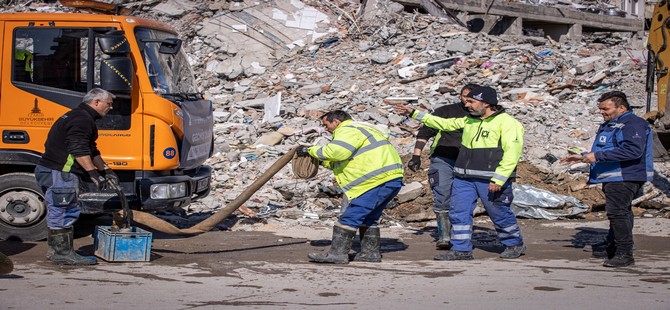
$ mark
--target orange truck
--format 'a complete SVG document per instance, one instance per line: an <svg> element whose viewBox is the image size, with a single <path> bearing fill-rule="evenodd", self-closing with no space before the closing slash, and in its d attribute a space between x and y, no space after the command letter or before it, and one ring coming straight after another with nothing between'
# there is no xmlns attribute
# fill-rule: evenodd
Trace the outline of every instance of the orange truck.
<svg viewBox="0 0 670 310"><path fill-rule="evenodd" d="M98 122L99 133L98 146L105 161L120 177L122 187L131 208L148 211L168 210L182 207L209 194L212 168L204 164L213 151L213 124L212 103L199 93L188 60L176 31L168 25L152 20L129 16L73 13L2 13L0 17L0 127L2 138L0 145L0 239L38 240L47 237L46 210L43 196L34 178L33 170L44 149L44 143L51 126L60 116L78 105L87 91L98 86L116 94L112 111ZM93 185L82 182L79 194L83 214L94 214L120 209L120 198L113 192L97 192Z"/></svg>

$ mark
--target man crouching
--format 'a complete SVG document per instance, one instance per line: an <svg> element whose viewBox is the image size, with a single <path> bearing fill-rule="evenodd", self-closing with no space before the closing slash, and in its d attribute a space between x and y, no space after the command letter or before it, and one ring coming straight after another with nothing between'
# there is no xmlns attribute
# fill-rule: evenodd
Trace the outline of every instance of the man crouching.
<svg viewBox="0 0 670 310"><path fill-rule="evenodd" d="M336 179L344 194L344 200L342 213L334 227L331 248L327 253L311 253L307 256L314 262L345 264L349 262L349 253L357 230L360 228L361 250L355 257L354 261L381 262L380 243L380 231L377 223L388 203L395 197L402 187L403 168L401 158L389 141L387 135L373 125L354 121L348 113L337 109L327 113L321 117L323 126L333 135L332 141L323 147L314 146L298 148L298 156L311 156L320 160L323 166L333 171Z"/></svg>

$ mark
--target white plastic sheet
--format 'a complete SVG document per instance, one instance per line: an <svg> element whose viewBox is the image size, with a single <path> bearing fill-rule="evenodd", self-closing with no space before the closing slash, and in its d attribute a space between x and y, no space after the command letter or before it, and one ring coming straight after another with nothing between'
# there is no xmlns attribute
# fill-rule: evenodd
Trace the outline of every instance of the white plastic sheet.
<svg viewBox="0 0 670 310"><path fill-rule="evenodd" d="M573 216L587 211L590 207L573 197L557 194L527 185L519 184L513 184L513 189L514 199L511 207L516 216L528 218L556 220Z"/></svg>

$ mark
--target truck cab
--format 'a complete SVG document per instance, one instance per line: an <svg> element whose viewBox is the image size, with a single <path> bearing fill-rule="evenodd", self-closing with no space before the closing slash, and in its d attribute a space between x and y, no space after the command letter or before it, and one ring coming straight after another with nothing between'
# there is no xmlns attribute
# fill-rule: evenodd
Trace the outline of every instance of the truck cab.
<svg viewBox="0 0 670 310"><path fill-rule="evenodd" d="M148 211L166 210L182 207L210 193L211 167L203 164L213 153L213 125L212 104L199 93L186 55L176 32L170 26L152 20L128 16L67 13L0 13L0 130L2 137L0 144L0 239L38 240L47 237L46 210L43 196L34 178L33 170L44 149L44 143L52 124L62 115L79 104L86 92L95 87L106 89L116 95L111 112L98 121L99 136L97 143L104 160L117 174L131 208ZM113 191L98 192L92 184L82 181L79 196L82 212L91 214L120 209L120 200Z"/></svg>

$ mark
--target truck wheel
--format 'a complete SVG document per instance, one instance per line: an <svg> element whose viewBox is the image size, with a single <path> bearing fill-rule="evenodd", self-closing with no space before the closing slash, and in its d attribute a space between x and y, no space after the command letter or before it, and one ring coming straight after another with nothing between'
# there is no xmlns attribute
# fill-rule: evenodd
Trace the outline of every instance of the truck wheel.
<svg viewBox="0 0 670 310"><path fill-rule="evenodd" d="M46 219L47 212L44 198L33 174L27 173L12 173L0 176L0 239L9 240L33 241L45 239L48 231Z"/></svg>

